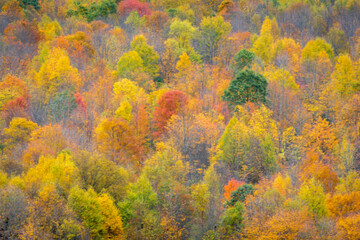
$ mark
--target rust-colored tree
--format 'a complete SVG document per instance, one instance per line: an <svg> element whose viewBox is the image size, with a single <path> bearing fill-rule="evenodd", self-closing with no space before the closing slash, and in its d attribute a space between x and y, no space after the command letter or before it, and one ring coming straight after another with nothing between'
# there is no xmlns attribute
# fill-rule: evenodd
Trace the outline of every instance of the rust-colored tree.
<svg viewBox="0 0 360 240"><path fill-rule="evenodd" d="M155 133L155 136L159 136L165 129L165 127L168 121L171 117L173 115L179 113L180 110L185 106L187 102L187 98L185 94L184 93L180 91L175 90L173 91L169 91L162 95L158 101L158 107L156 107L154 115L154 118L157 129Z"/></svg>

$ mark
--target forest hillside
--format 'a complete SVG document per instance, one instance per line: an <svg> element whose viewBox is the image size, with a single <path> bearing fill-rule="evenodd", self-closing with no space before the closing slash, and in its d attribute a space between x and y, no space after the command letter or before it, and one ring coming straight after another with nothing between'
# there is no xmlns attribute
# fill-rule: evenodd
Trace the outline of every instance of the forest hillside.
<svg viewBox="0 0 360 240"><path fill-rule="evenodd" d="M360 240L360 0L38 0L0 0L0 239L46 240L53 239L173 239L212 240L235 239L315 239Z"/></svg>

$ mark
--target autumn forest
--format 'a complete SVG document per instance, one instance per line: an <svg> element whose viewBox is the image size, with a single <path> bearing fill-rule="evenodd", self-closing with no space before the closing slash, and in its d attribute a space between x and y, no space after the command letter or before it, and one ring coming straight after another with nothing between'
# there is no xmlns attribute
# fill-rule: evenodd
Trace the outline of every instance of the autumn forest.
<svg viewBox="0 0 360 240"><path fill-rule="evenodd" d="M44 240L55 239L215 240L236 239L289 240L293 239L324 240L360 240L360 0L22 0L0 0L0 239Z"/></svg>

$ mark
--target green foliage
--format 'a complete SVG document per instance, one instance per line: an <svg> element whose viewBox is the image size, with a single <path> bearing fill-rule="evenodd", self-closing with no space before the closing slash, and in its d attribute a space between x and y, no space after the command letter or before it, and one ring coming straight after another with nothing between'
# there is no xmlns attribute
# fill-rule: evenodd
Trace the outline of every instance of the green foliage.
<svg viewBox="0 0 360 240"><path fill-rule="evenodd" d="M234 75L241 71L246 67L250 69L251 65L253 62L255 58L255 54L252 52L246 49L242 49L234 55L234 65L233 63L232 68L234 71Z"/></svg>
<svg viewBox="0 0 360 240"><path fill-rule="evenodd" d="M94 190L90 189L86 191L77 187L71 189L69 197L69 205L75 212L80 218L83 222L85 227L89 229L92 237L96 239L100 239L104 236L106 231L104 227L104 223L105 221L104 217L101 213L101 206L99 200L98 202L98 197Z"/></svg>
<svg viewBox="0 0 360 240"><path fill-rule="evenodd" d="M315 178L312 178L309 182L302 185L298 194L300 200L308 207L309 211L313 213L316 217L322 217L327 215L327 210L325 206L325 199L326 197L323 188L320 183L315 180Z"/></svg>
<svg viewBox="0 0 360 240"><path fill-rule="evenodd" d="M154 186L156 190L160 189L169 185L176 185L177 183L184 184L186 183L186 176L189 171L187 164L184 163L182 154L173 146L163 143L159 143L155 146L157 150L155 154L144 163L144 167L143 169L144 173L149 179Z"/></svg>
<svg viewBox="0 0 360 240"><path fill-rule="evenodd" d="M55 122L59 122L61 120L69 118L72 112L77 106L75 100L74 92L69 90L65 90L65 91L59 93L54 96L54 98L50 99L49 103L50 107L50 111L49 115L51 119Z"/></svg>
<svg viewBox="0 0 360 240"><path fill-rule="evenodd" d="M142 72L144 69L144 64L142 59L139 54L135 51L129 51L128 53L124 53L120 58L118 62L118 72L120 77L131 78L132 73L137 72Z"/></svg>
<svg viewBox="0 0 360 240"><path fill-rule="evenodd" d="M127 196L124 200L118 203L118 207L120 211L125 228L128 232L128 236L132 238L145 238L156 233L159 226L158 214L155 208L158 204L158 197L156 193L153 189L148 178L144 175L141 175L135 183L131 183L128 187ZM139 232L137 229L141 229L142 227L146 227Z"/></svg>
<svg viewBox="0 0 360 240"><path fill-rule="evenodd" d="M114 204L112 199L105 193L98 195L96 193L92 188L86 191L77 187L71 189L69 197L69 205L75 212L83 222L85 227L89 229L91 236L95 239L123 239L123 232L122 221Z"/></svg>
<svg viewBox="0 0 360 240"><path fill-rule="evenodd" d="M132 30L133 31L135 31L139 29L145 25L145 19L140 17L137 11L132 11L127 18L125 22Z"/></svg>
<svg viewBox="0 0 360 240"><path fill-rule="evenodd" d="M19 5L23 8L27 8L28 6L32 6L35 10L39 10L40 8L39 1L37 0L20 0L19 3Z"/></svg>
<svg viewBox="0 0 360 240"><path fill-rule="evenodd" d="M339 54L346 51L348 47L348 45L345 33L344 32L340 27L341 26L335 26L331 28L327 34L326 38L328 42L332 45L335 54Z"/></svg>
<svg viewBox="0 0 360 240"><path fill-rule="evenodd" d="M247 195L252 194L255 190L252 184L245 184L238 187L238 189L236 191L232 192L230 201L229 201L225 204L228 206L234 207L234 204L235 206L237 202L244 202Z"/></svg>
<svg viewBox="0 0 360 240"><path fill-rule="evenodd" d="M115 0L102 0L98 1L92 2L89 4L85 4L80 2L76 2L75 4L76 10L69 10L67 13L68 16L82 16L84 17L90 22L99 18L107 17L108 15L116 13L117 6Z"/></svg>
<svg viewBox="0 0 360 240"><path fill-rule="evenodd" d="M39 30L46 36L44 36L46 40L52 40L62 35L63 31L63 30L60 25L57 21L53 21L46 15L45 14L42 18L40 23L39 24Z"/></svg>
<svg viewBox="0 0 360 240"><path fill-rule="evenodd" d="M0 239L298 239L360 239L360 178L359 173L360 113L360 5L359 0L210 0L203 1L148 0L3 0L0 4Z"/></svg>
<svg viewBox="0 0 360 240"><path fill-rule="evenodd" d="M198 30L187 20L182 21L178 19L175 19L170 26L170 33L169 31L170 36L172 36L178 41L180 49L181 48L187 49L191 48L192 44L192 40L195 36L195 32Z"/></svg>
<svg viewBox="0 0 360 240"><path fill-rule="evenodd" d="M143 35L139 35L134 37L131 43L131 50L137 52L143 61L144 71L147 72L153 76L157 75L159 70L158 63L159 55L154 51L153 47L148 45L146 39Z"/></svg>
<svg viewBox="0 0 360 240"><path fill-rule="evenodd" d="M254 72L251 70L247 69L238 73L235 78L230 84L229 88L224 91L224 95L222 96L223 100L228 102L229 105L233 107L237 105L241 105L247 102L261 103L265 103L266 101L267 86L267 82L265 78L260 74Z"/></svg>
<svg viewBox="0 0 360 240"><path fill-rule="evenodd" d="M219 150L216 158L227 163L232 168L230 169L240 170L242 165L244 165L245 154L248 147L248 128L234 116L230 120L226 127L225 131L219 140L218 146Z"/></svg>
<svg viewBox="0 0 360 240"><path fill-rule="evenodd" d="M234 206L229 208L225 211L223 216L221 222L222 227L226 229L227 233L227 234L232 235L239 231L243 228L244 224L243 225L244 219L244 215L245 209L243 203L239 202L236 202Z"/></svg>

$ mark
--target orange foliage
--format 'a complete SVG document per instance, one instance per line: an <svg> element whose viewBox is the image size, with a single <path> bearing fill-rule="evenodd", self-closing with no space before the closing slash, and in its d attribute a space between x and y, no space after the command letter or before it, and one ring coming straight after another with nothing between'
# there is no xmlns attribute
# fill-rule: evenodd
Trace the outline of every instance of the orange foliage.
<svg viewBox="0 0 360 240"><path fill-rule="evenodd" d="M239 187L244 184L244 182L240 182L232 178L228 183L228 184L224 186L224 198L229 201L231 198L231 193L237 190L238 188Z"/></svg>
<svg viewBox="0 0 360 240"><path fill-rule="evenodd" d="M326 199L326 206L333 215L338 216L342 216L346 215L360 211L360 192L350 192L352 193L340 194L328 195Z"/></svg>

